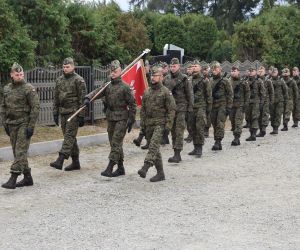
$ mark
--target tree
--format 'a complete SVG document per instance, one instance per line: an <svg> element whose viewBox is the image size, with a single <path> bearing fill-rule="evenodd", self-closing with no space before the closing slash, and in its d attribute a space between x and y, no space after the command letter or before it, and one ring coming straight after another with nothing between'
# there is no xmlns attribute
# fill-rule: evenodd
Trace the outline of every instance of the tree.
<svg viewBox="0 0 300 250"><path fill-rule="evenodd" d="M26 28L24 28L13 11L8 4L4 0L0 0L0 61L0 72L8 72L13 62L17 62L21 64L25 68L33 67L35 57L34 50L36 46L36 42L32 41L29 36Z"/></svg>

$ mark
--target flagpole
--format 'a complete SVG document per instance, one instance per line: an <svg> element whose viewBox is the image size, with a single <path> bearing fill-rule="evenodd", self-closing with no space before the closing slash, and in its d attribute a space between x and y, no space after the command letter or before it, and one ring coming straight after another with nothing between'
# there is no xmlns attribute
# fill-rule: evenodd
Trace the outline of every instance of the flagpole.
<svg viewBox="0 0 300 250"><path fill-rule="evenodd" d="M148 49L145 49L139 56L126 67L122 70L121 75L121 76L125 73L136 63L146 54L147 54L152 50ZM94 101L105 89L111 82L110 80L109 82L105 83L105 84L90 100L90 102ZM75 117L82 111L87 107L84 105L83 105L67 120L69 122Z"/></svg>

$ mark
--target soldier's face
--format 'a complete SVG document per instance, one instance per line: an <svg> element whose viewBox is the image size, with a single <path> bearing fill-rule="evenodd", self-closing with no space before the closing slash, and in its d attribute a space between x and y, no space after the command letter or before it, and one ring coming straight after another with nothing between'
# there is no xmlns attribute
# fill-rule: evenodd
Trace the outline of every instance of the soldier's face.
<svg viewBox="0 0 300 250"><path fill-rule="evenodd" d="M279 76L278 75L278 70L273 70L272 72L272 76L275 77Z"/></svg>
<svg viewBox="0 0 300 250"><path fill-rule="evenodd" d="M212 70L212 74L216 76L221 74L221 68L219 67L214 67Z"/></svg>
<svg viewBox="0 0 300 250"><path fill-rule="evenodd" d="M65 74L68 74L73 72L75 68L75 65L71 64L66 64L64 65L63 66L63 70Z"/></svg>
<svg viewBox="0 0 300 250"><path fill-rule="evenodd" d="M287 72L283 73L282 74L283 77L288 77L290 74Z"/></svg>
<svg viewBox="0 0 300 250"><path fill-rule="evenodd" d="M233 69L232 71L231 69L231 75L234 79L235 78L239 77L239 73L240 73L237 69Z"/></svg>
<svg viewBox="0 0 300 250"><path fill-rule="evenodd" d="M12 78L15 82L18 82L24 80L24 72L22 71L20 72L12 71L10 74Z"/></svg>
<svg viewBox="0 0 300 250"><path fill-rule="evenodd" d="M293 69L293 76L299 76L299 69Z"/></svg>
<svg viewBox="0 0 300 250"><path fill-rule="evenodd" d="M172 73L176 73L180 68L180 65L178 64L174 64L170 65L170 70Z"/></svg>
<svg viewBox="0 0 300 250"><path fill-rule="evenodd" d="M258 73L260 76L264 76L265 74L265 69L261 68L260 68L258 72Z"/></svg>
<svg viewBox="0 0 300 250"><path fill-rule="evenodd" d="M251 70L249 74L251 77L257 76L256 75L256 70Z"/></svg>
<svg viewBox="0 0 300 250"><path fill-rule="evenodd" d="M155 73L151 75L151 80L152 84L156 84L162 81L163 80L163 76L162 73Z"/></svg>
<svg viewBox="0 0 300 250"><path fill-rule="evenodd" d="M201 66L197 64L193 65L193 72L195 73L197 73L201 72Z"/></svg>
<svg viewBox="0 0 300 250"><path fill-rule="evenodd" d="M188 67L190 68L186 68L188 69L186 70L188 75L191 75L193 72L193 67Z"/></svg>
<svg viewBox="0 0 300 250"><path fill-rule="evenodd" d="M203 69L202 71L203 75L208 75L209 73L209 69Z"/></svg>
<svg viewBox="0 0 300 250"><path fill-rule="evenodd" d="M115 79L121 76L121 68L120 67L112 71L111 72L111 78L114 79Z"/></svg>
<svg viewBox="0 0 300 250"><path fill-rule="evenodd" d="M166 67L163 67L163 74L166 75L169 71L169 67L168 66L164 66Z"/></svg>

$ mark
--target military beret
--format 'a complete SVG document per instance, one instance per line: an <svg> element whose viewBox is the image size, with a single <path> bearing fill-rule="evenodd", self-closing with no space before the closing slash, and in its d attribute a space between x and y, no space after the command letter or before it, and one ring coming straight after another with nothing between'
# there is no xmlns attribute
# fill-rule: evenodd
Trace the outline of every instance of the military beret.
<svg viewBox="0 0 300 250"><path fill-rule="evenodd" d="M249 71L252 71L256 70L256 67L252 66L250 66L249 69Z"/></svg>
<svg viewBox="0 0 300 250"><path fill-rule="evenodd" d="M219 62L215 61L211 63L211 68L220 68L221 66Z"/></svg>
<svg viewBox="0 0 300 250"><path fill-rule="evenodd" d="M202 69L205 70L210 68L209 64L206 63L202 65Z"/></svg>
<svg viewBox="0 0 300 250"><path fill-rule="evenodd" d="M170 64L172 65L176 64L180 64L179 59L177 58L172 58Z"/></svg>
<svg viewBox="0 0 300 250"><path fill-rule="evenodd" d="M112 71L113 71L119 68L120 66L121 68L120 62L117 60L115 60L111 62L111 66L110 67Z"/></svg>
<svg viewBox="0 0 300 250"><path fill-rule="evenodd" d="M22 66L15 62L14 62L11 68L11 71L20 72L24 71L23 70Z"/></svg>
<svg viewBox="0 0 300 250"><path fill-rule="evenodd" d="M161 74L162 72L162 67L158 65L156 65L151 68L151 73L152 75Z"/></svg>
<svg viewBox="0 0 300 250"><path fill-rule="evenodd" d="M282 73L288 73L289 75L290 71L288 68L284 68L282 71Z"/></svg>
<svg viewBox="0 0 300 250"><path fill-rule="evenodd" d="M193 63L193 65L200 65L201 66L200 62L198 61L200 60L194 60Z"/></svg>
<svg viewBox="0 0 300 250"><path fill-rule="evenodd" d="M234 64L231 69L234 70L238 70L239 72L240 68L239 70L239 65L235 64Z"/></svg>
<svg viewBox="0 0 300 250"><path fill-rule="evenodd" d="M262 70L260 69L265 70L265 67L264 66L260 66L259 69Z"/></svg>
<svg viewBox="0 0 300 250"><path fill-rule="evenodd" d="M187 68L193 67L191 66L193 65L191 61L187 61L184 66Z"/></svg>
<svg viewBox="0 0 300 250"><path fill-rule="evenodd" d="M293 67L293 71L299 71L299 68L297 67Z"/></svg>
<svg viewBox="0 0 300 250"><path fill-rule="evenodd" d="M74 61L73 58L69 57L65 58L63 61L63 65L72 64L74 65Z"/></svg>

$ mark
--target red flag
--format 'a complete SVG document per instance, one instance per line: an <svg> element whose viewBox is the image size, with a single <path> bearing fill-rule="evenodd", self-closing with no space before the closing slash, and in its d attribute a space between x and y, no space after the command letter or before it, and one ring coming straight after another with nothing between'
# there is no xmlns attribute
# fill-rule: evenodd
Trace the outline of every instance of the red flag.
<svg viewBox="0 0 300 250"><path fill-rule="evenodd" d="M144 64L142 59L141 59L122 75L122 79L125 83L129 85L132 90L136 100L137 105L141 107L142 101L142 97L144 92L148 87L148 83L146 78Z"/></svg>

